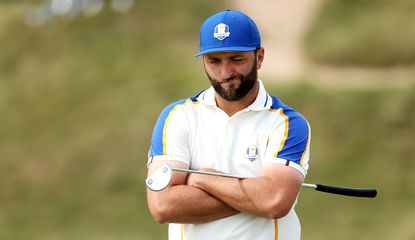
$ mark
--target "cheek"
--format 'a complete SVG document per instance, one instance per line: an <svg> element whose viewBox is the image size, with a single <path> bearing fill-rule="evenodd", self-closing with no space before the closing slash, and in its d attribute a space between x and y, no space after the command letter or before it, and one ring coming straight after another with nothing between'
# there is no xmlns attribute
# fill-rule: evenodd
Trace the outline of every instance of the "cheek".
<svg viewBox="0 0 415 240"><path fill-rule="evenodd" d="M220 76L220 69L216 67L216 68L211 66L205 65L205 72L210 76L216 79L217 79L218 76Z"/></svg>
<svg viewBox="0 0 415 240"><path fill-rule="evenodd" d="M253 66L249 65L243 65L245 66L238 67L236 70L236 72L240 74L241 75L245 76L249 74L251 71Z"/></svg>
<svg viewBox="0 0 415 240"><path fill-rule="evenodd" d="M210 69L209 68L205 68L205 71L207 75L211 78L217 78L214 76L216 76L214 72Z"/></svg>
<svg viewBox="0 0 415 240"><path fill-rule="evenodd" d="M205 67L205 73L211 82L213 81L217 81L217 75L210 69Z"/></svg>

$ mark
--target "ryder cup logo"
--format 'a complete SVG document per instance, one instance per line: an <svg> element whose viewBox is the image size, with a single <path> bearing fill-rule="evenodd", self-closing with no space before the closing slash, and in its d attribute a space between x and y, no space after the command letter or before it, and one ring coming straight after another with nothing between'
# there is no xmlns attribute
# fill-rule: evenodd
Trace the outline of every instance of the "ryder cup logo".
<svg viewBox="0 0 415 240"><path fill-rule="evenodd" d="M246 151L246 158L250 160L250 161L254 161L259 158L259 151L257 146L253 145L252 145L248 147Z"/></svg>
<svg viewBox="0 0 415 240"><path fill-rule="evenodd" d="M221 23L217 25L214 30L214 37L218 39L218 40L222 40L224 39L230 35L229 28L226 24L222 23Z"/></svg>

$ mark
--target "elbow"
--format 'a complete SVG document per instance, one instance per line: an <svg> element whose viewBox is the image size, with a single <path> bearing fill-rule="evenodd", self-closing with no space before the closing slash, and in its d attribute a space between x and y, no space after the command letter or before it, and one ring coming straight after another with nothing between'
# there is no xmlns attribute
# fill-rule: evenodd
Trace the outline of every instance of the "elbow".
<svg viewBox="0 0 415 240"><path fill-rule="evenodd" d="M283 217L287 215L290 209L286 210L287 209L271 209L266 212L266 217L272 219L278 219Z"/></svg>
<svg viewBox="0 0 415 240"><path fill-rule="evenodd" d="M162 212L157 210L153 210L152 212L151 210L151 213L153 217L153 219L157 222L161 224L168 223L166 214Z"/></svg>
<svg viewBox="0 0 415 240"><path fill-rule="evenodd" d="M156 221L161 224L168 223L171 221L173 213L173 207L172 207L166 204L164 205L159 205L151 208L151 213L155 221Z"/></svg>
<svg viewBox="0 0 415 240"><path fill-rule="evenodd" d="M167 221L168 218L162 214L158 213L152 213L153 219L160 224L163 224L168 223L168 219Z"/></svg>
<svg viewBox="0 0 415 240"><path fill-rule="evenodd" d="M287 215L290 211L292 207L293 203L289 203L282 201L276 201L274 202L269 204L267 208L268 209L265 209L266 214L265 214L267 218L276 219L281 218Z"/></svg>
<svg viewBox="0 0 415 240"><path fill-rule="evenodd" d="M171 221L173 216L174 208L172 205L162 201L158 200L151 203L149 203L149 208L154 220L161 224L167 223Z"/></svg>

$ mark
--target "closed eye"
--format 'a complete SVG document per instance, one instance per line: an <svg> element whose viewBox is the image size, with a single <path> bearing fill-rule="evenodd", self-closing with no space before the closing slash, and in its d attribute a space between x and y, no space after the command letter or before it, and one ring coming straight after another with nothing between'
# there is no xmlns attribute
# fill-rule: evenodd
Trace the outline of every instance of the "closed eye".
<svg viewBox="0 0 415 240"><path fill-rule="evenodd" d="M208 59L207 61L211 64L215 64L219 63L219 60L217 59Z"/></svg>
<svg viewBox="0 0 415 240"><path fill-rule="evenodd" d="M239 63L243 61L244 59L239 57L236 57L231 59L233 61L231 62L238 63Z"/></svg>

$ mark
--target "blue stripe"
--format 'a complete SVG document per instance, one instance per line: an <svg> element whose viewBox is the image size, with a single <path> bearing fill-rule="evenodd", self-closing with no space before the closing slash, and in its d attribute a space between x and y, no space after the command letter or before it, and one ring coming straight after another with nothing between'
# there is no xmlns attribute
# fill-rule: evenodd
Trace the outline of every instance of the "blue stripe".
<svg viewBox="0 0 415 240"><path fill-rule="evenodd" d="M163 155L163 132L167 117L174 108L176 106L180 104L184 104L185 103L187 99L183 99L168 106L162 111L158 119L154 128L151 143L151 148L149 152L149 157L152 157L158 155Z"/></svg>
<svg viewBox="0 0 415 240"><path fill-rule="evenodd" d="M189 99L183 99L167 106L161 113L158 119L154 128L151 143L151 147L149 153L149 157L152 157L158 155L163 155L163 132L166 121L170 113L177 105L183 104ZM202 90L197 94L193 96L190 98L192 102L197 102L197 98L200 97L198 96L207 90Z"/></svg>
<svg viewBox="0 0 415 240"><path fill-rule="evenodd" d="M268 93L266 96L266 100L264 106L265 107L266 107L268 100Z"/></svg>
<svg viewBox="0 0 415 240"><path fill-rule="evenodd" d="M289 107L287 106L276 97L275 96L271 96L272 100L272 104L270 108L276 110L280 108L281 107Z"/></svg>
<svg viewBox="0 0 415 240"><path fill-rule="evenodd" d="M190 98L193 102L197 102L197 98L204 92L207 90L203 90L201 91L197 94L193 96Z"/></svg>
<svg viewBox="0 0 415 240"><path fill-rule="evenodd" d="M305 118L299 113L293 109L287 106L275 97L273 97L273 103L272 108L275 109L282 108L284 113L288 118L289 124L288 135L283 148L277 155L278 158L285 159L300 164L301 158L305 150L306 150L309 134L308 124Z"/></svg>

